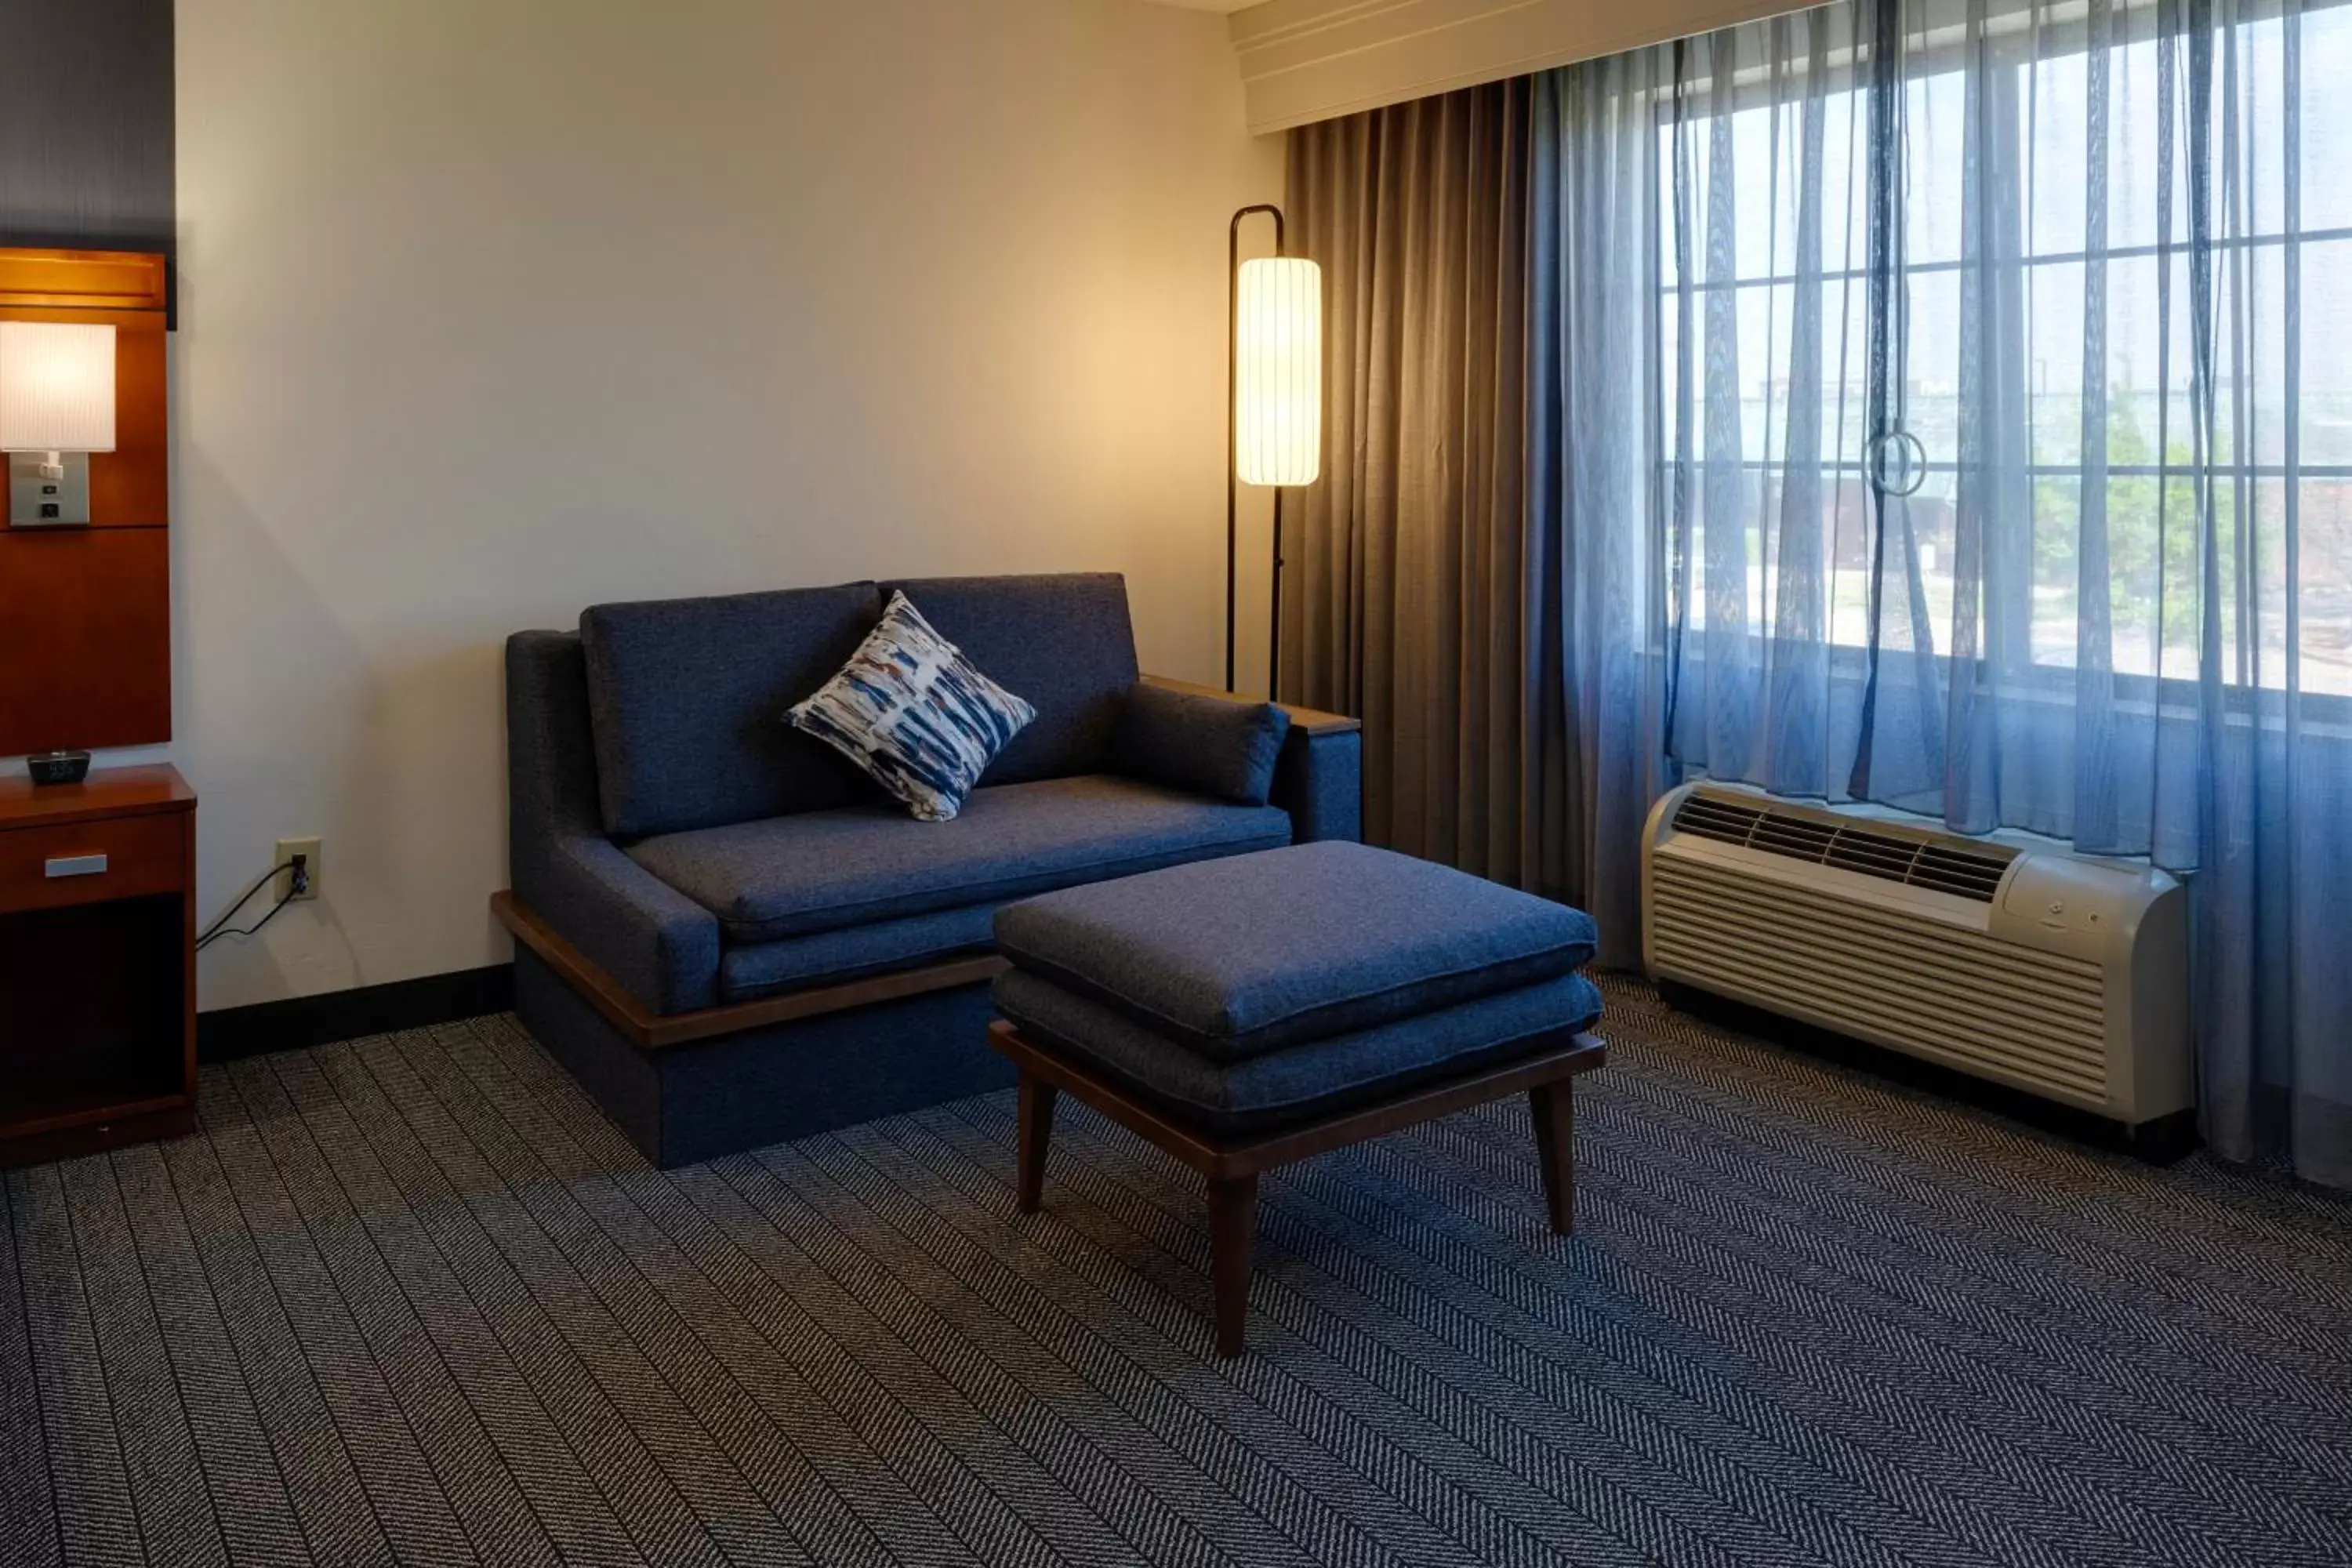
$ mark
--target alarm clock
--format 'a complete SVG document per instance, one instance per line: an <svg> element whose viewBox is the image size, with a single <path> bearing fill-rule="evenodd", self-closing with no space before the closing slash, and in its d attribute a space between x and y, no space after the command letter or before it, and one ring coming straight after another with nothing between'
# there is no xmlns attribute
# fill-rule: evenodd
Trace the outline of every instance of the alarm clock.
<svg viewBox="0 0 2352 1568"><path fill-rule="evenodd" d="M27 758L27 770L36 784L67 784L82 783L89 771L91 757L89 752L78 750L62 750L33 754Z"/></svg>

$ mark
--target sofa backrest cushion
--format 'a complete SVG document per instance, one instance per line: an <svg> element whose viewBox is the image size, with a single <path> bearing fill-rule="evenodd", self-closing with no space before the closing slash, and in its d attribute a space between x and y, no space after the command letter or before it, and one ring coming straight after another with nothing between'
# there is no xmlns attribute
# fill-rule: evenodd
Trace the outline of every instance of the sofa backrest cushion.
<svg viewBox="0 0 2352 1568"><path fill-rule="evenodd" d="M1103 772L1108 762L1110 740L1127 693L1139 676L1124 578L1115 574L917 579L880 585L881 599L901 590L928 621L992 679L1035 707L1037 717L1000 752L980 780L983 787Z"/></svg>
<svg viewBox="0 0 2352 1568"><path fill-rule="evenodd" d="M581 629L604 826L609 834L628 837L727 825L880 798L871 781L838 752L785 722L785 710L829 681L878 621L883 598L874 583L833 587L601 605L583 612Z"/></svg>

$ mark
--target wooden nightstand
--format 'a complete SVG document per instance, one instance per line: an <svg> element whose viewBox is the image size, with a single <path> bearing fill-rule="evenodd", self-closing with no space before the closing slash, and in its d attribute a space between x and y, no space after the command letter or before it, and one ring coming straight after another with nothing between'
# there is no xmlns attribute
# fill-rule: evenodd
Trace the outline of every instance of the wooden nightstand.
<svg viewBox="0 0 2352 1568"><path fill-rule="evenodd" d="M79 785L37 786L22 777L0 778L0 1165L26 1164L191 1131L194 1116L194 897L195 795L168 765L99 771Z"/></svg>

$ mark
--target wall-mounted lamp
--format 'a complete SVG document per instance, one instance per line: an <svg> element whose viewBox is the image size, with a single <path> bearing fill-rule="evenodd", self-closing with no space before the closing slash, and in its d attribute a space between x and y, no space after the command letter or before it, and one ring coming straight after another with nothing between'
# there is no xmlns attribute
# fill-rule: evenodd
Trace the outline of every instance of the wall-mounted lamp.
<svg viewBox="0 0 2352 1568"><path fill-rule="evenodd" d="M0 448L8 458L11 527L86 525L90 520L89 454L113 451L116 446L116 328L111 325L0 320Z"/></svg>
<svg viewBox="0 0 2352 1568"><path fill-rule="evenodd" d="M1322 431L1322 298L1320 268L1315 261L1284 255L1285 224L1279 208L1261 204L1238 210L1229 226L1231 345L1227 543L1226 686L1235 689L1237 483L1275 488L1268 660L1268 695L1277 694L1283 557L1281 488L1309 485L1318 477ZM1243 262L1239 258L1238 230L1244 218L1260 211L1273 216L1276 255Z"/></svg>

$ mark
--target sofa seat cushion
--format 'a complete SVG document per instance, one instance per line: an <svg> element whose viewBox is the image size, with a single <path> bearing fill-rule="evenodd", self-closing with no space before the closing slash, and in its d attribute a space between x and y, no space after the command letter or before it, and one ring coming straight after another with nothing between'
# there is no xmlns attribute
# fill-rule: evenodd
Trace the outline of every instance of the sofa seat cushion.
<svg viewBox="0 0 2352 1568"><path fill-rule="evenodd" d="M719 997L724 1003L746 1002L789 991L839 984L992 951L993 904L982 904L793 937L775 942L727 948L719 960Z"/></svg>
<svg viewBox="0 0 2352 1568"><path fill-rule="evenodd" d="M992 993L999 1011L1038 1042L1080 1059L1174 1110L1182 1121L1227 1135L1255 1132L1398 1095L1438 1079L1455 1078L1565 1042L1565 1035L1590 1028L1603 1012L1600 992L1582 974L1570 974L1360 1030L1327 1037L1232 1062L1215 1062L1166 1038L1116 1009L1018 968L997 977Z"/></svg>
<svg viewBox="0 0 2352 1568"><path fill-rule="evenodd" d="M1357 1031L1566 975L1592 958L1598 932L1585 913L1441 865L1348 841L1327 841L1063 890L1005 909L997 919L998 949L1015 964L1123 1014L1143 1026L1213 1061L1232 1062L1325 1037Z"/></svg>
<svg viewBox="0 0 2352 1568"><path fill-rule="evenodd" d="M1082 776L978 789L951 822L912 821L895 805L850 807L658 837L633 845L627 852L642 868L717 915L730 945L756 944L929 912L995 902L1208 858L1280 847L1289 842L1289 817L1278 808L1238 806L1108 774Z"/></svg>

